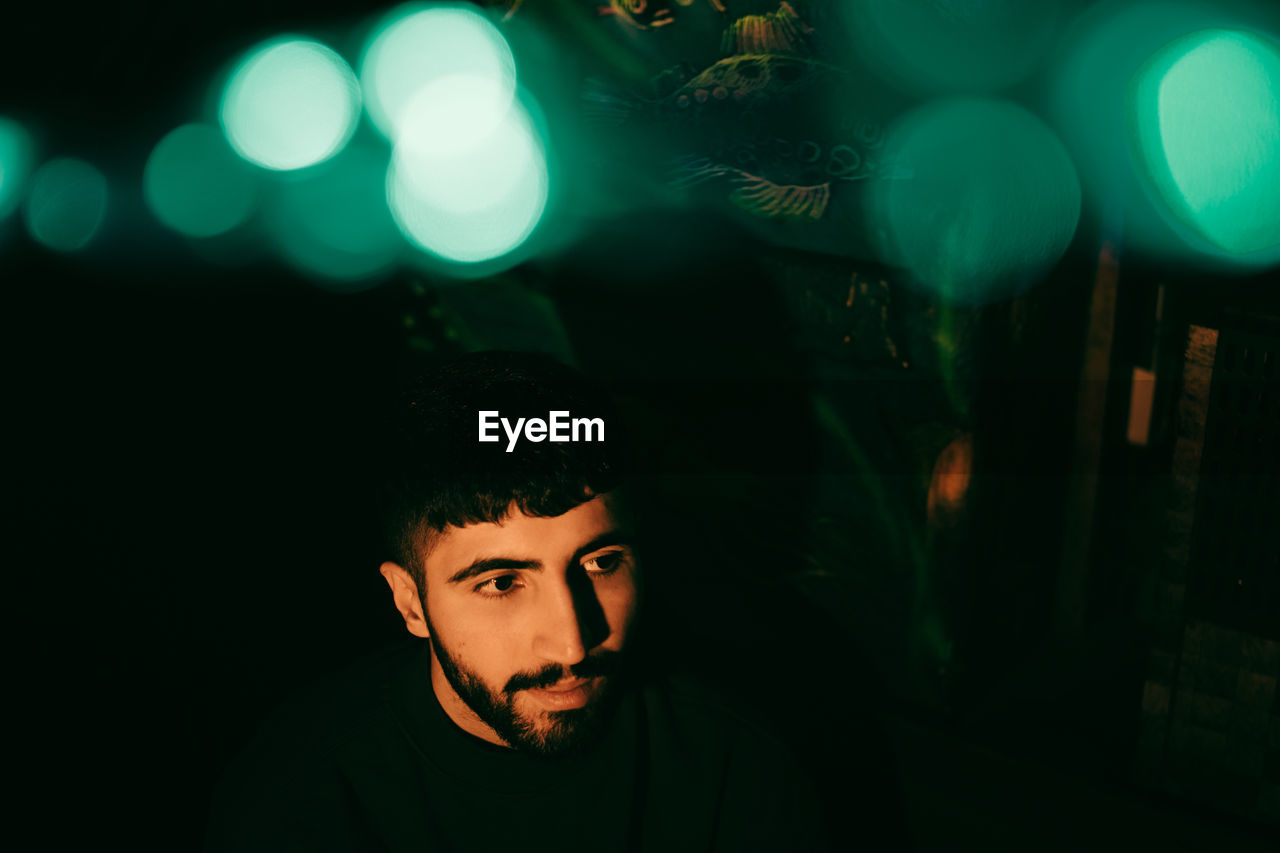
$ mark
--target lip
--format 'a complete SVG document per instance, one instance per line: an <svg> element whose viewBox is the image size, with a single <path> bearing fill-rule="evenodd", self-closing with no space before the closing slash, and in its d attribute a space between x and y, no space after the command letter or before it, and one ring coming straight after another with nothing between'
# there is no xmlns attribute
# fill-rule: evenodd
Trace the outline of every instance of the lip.
<svg viewBox="0 0 1280 853"><path fill-rule="evenodd" d="M545 688L539 688L540 691L550 693L566 693L574 690L586 684L588 679L578 678L559 682L551 687Z"/></svg>
<svg viewBox="0 0 1280 853"><path fill-rule="evenodd" d="M585 706L590 698L588 688L590 679L573 679L560 682L548 688L529 689L527 692L540 704L549 710L566 710L578 708Z"/></svg>

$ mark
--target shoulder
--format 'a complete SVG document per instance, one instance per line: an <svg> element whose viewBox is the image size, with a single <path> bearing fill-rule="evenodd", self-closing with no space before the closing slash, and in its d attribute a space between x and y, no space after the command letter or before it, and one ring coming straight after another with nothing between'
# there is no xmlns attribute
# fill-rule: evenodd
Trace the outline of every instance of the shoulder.
<svg viewBox="0 0 1280 853"><path fill-rule="evenodd" d="M416 661L416 648L398 645L365 658L319 680L287 699L264 721L256 735L229 764L220 781L210 813L207 847L211 850L252 849L361 849L348 781L344 777L343 756L375 745L377 740L396 736L387 696L397 676ZM323 824L308 825L296 819L299 815L325 815Z"/></svg>
<svg viewBox="0 0 1280 853"><path fill-rule="evenodd" d="M690 748L700 752L712 752L738 748L749 748L784 764L794 761L794 752L773 722L754 712L749 705L691 676L677 674L649 683L644 690L646 709L651 717L651 724L665 728L670 735L688 743Z"/></svg>
<svg viewBox="0 0 1280 853"><path fill-rule="evenodd" d="M289 696L264 720L255 736L238 757L237 763L260 763L271 760L289 762L317 762L333 756L350 741L376 736L389 712L388 695L405 669L416 665L418 649L414 645L396 644L369 655L320 678Z"/></svg>
<svg viewBox="0 0 1280 853"><path fill-rule="evenodd" d="M820 798L813 777L795 750L767 721L731 697L693 679L677 676L649 685L644 692L654 773L678 780L677 786L704 804L702 812L715 815L715 823L709 836L717 840L714 849L755 849L828 850Z"/></svg>

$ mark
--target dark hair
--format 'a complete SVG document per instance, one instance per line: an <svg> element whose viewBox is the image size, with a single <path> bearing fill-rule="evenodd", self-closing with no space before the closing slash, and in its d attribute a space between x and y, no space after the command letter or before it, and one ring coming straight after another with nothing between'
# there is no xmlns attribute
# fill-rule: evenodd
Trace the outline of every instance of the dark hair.
<svg viewBox="0 0 1280 853"><path fill-rule="evenodd" d="M391 558L412 573L421 594L425 592L422 559L432 537L451 526L500 521L515 507L529 516L557 516L594 497L614 490L622 483L625 439L608 394L581 374L543 354L493 351L450 357L417 378L403 395L392 417L393 438L383 450L389 475L384 478L383 507L385 539ZM498 442L478 441L478 416L481 411L497 411L514 426L517 418L546 418L551 411L568 411L572 417L602 418L605 440L563 442L518 440L511 452L503 428L497 428Z"/></svg>

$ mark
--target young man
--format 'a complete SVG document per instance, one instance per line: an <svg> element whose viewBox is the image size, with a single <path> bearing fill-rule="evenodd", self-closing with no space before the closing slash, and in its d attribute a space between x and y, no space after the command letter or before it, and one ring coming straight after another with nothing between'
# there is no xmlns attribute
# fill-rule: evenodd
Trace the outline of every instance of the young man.
<svg viewBox="0 0 1280 853"><path fill-rule="evenodd" d="M437 368L409 398L388 457L396 461L388 505L391 558L380 569L416 647L383 656L280 714L224 785L208 836L211 850L564 851L710 851L826 849L817 800L785 749L716 701L669 676L674 666L639 665L643 580L623 478L622 428L606 398L580 376L544 357L510 352L461 357Z"/></svg>

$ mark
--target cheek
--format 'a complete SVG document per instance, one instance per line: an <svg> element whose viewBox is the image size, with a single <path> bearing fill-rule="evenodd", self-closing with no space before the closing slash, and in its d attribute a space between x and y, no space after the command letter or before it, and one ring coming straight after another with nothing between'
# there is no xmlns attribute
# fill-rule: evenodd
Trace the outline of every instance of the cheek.
<svg viewBox="0 0 1280 853"><path fill-rule="evenodd" d="M466 663L468 667L485 676L491 676L502 669L500 662L510 659L513 647L516 643L511 618L504 618L500 608L486 607L481 603L450 601L429 601L432 627L439 633L441 641L453 655Z"/></svg>
<svg viewBox="0 0 1280 853"><path fill-rule="evenodd" d="M597 591L598 599L610 628L610 635L621 638L625 636L638 611L640 602L640 592L633 580L610 585Z"/></svg>

